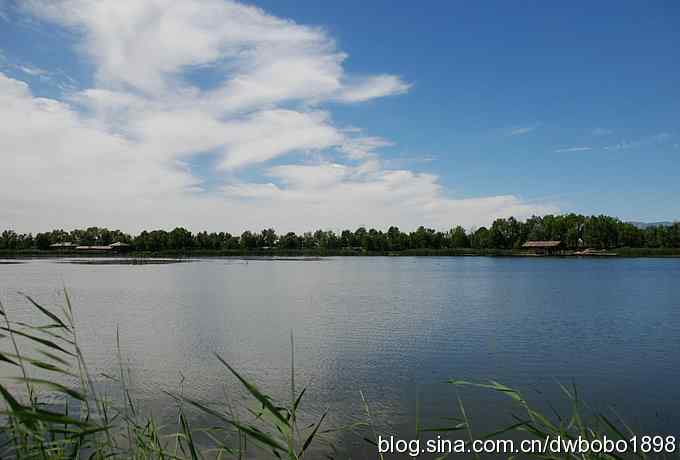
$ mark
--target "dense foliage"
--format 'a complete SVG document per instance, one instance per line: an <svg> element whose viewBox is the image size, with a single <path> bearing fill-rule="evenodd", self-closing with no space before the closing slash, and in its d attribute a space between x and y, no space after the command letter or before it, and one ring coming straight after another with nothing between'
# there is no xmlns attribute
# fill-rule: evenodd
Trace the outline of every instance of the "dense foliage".
<svg viewBox="0 0 680 460"><path fill-rule="evenodd" d="M412 232L404 232L393 226L386 231L360 227L354 231L346 230L339 233L320 230L298 234L291 232L279 236L272 228L257 232L245 231L238 237L225 232L205 232L193 233L183 228L176 228L170 232L163 230L143 231L134 237L117 230L94 227L68 232L61 230L35 234L18 234L10 230L4 231L0 237L0 250L47 249L54 243L67 242L82 245L106 245L118 241L130 244L135 251L236 250L244 251L266 249L303 250L307 249L326 250L352 249L381 252L420 249L449 249L462 248L485 249L516 249L528 240L560 240L569 249L584 247L599 249L608 249L624 247L641 248L680 248L680 223L664 226L656 226L643 229L609 216L586 216L574 214L538 216L522 221L512 218L495 220L491 226L468 231L459 226L444 232L422 227Z"/></svg>

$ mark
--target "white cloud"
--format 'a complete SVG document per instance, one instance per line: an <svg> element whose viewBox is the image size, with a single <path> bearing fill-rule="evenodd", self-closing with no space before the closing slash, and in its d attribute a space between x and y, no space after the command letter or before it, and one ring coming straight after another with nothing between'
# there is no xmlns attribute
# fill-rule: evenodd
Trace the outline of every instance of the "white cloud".
<svg viewBox="0 0 680 460"><path fill-rule="evenodd" d="M135 138L142 140L154 151L173 157L183 156L206 151L217 151L222 157L219 166L223 171L265 162L288 153L315 151L340 145L345 139L330 123L326 112L316 111L301 112L283 109L260 110L244 117L222 120L214 117L209 113L196 109L169 109L144 111L134 116L133 122L129 130Z"/></svg>
<svg viewBox="0 0 680 460"><path fill-rule="evenodd" d="M557 153L578 152L583 151L587 151L592 150L592 147L586 146L576 146L578 147L573 147L557 149L554 151Z"/></svg>
<svg viewBox="0 0 680 460"><path fill-rule="evenodd" d="M102 86L129 86L144 93L159 95L187 82L182 80L182 71L192 67L221 66L230 74L215 90L208 93L206 99L223 110L236 110L294 99L335 99L348 102L356 102L405 92L411 86L394 75L381 75L359 78L345 75L341 67L346 55L338 51L334 42L323 29L299 25L267 14L260 9L235 2L220 0L118 0L114 3L89 0L27 0L25 7L38 16L72 27L84 28L87 40L84 50L97 64L97 76Z"/></svg>
<svg viewBox="0 0 680 460"><path fill-rule="evenodd" d="M9 78L0 73L0 152L4 164L13 166L0 168L1 222L43 230L48 226L66 226L83 225L89 220L100 222L105 218L111 226L116 226L114 215L122 216L121 225L130 226L134 218L141 218L152 209L154 203L162 203L167 197L181 195L185 188L197 184L197 180L167 161L148 155L143 146L109 132L95 121L83 119L67 105L56 100L32 97L26 84Z"/></svg>
<svg viewBox="0 0 680 460"><path fill-rule="evenodd" d="M325 113L315 112L302 113L286 110L261 111L244 123L235 123L233 139L227 142L225 159L221 164L221 168L228 169L251 163L260 163L290 152L319 150L339 145L344 140L339 132L327 123L327 119Z"/></svg>
<svg viewBox="0 0 680 460"><path fill-rule="evenodd" d="M412 229L422 224L444 229L456 224L467 226L485 225L495 218L508 216L527 217L535 213L555 212L555 207L547 205L530 205L513 196L499 196L463 199L450 199L445 197L436 176L404 170L365 170L360 167L324 163L315 165L287 165L269 169L269 175L285 185L280 187L272 183L232 185L223 191L230 197L247 199L247 203L259 211L252 217L258 220L254 228L265 227L270 216L279 214L284 208L289 219L299 224L298 228L309 229L319 226L338 229L360 225L365 225L380 228L393 224L405 229Z"/></svg>
<svg viewBox="0 0 680 460"><path fill-rule="evenodd" d="M350 159L363 159L370 155L376 150L394 145L393 143L380 137L372 136L363 136L359 135L354 137L347 137L344 143L340 146L340 150L346 154Z"/></svg>
<svg viewBox="0 0 680 460"><path fill-rule="evenodd" d="M338 96L338 100L346 102L361 102L376 98L382 97L394 94L401 94L407 92L412 85L405 83L399 78L393 75L379 75L357 81L355 85L345 88Z"/></svg>
<svg viewBox="0 0 680 460"><path fill-rule="evenodd" d="M113 3L90 0L28 0L23 6L38 17L75 30L82 41L78 48L95 65L95 86L70 93L65 101L35 97L26 84L0 73L0 160L14 167L0 169L0 221L21 230L100 225L136 231L142 228L183 226L237 232L272 225L280 231L351 227L360 223L380 227L396 223L406 229L422 224L445 228L455 223L468 226L486 224L491 218L513 214L521 217L555 208L527 204L513 195L451 200L435 175L387 168L377 152L393 143L355 128L338 128L323 104L331 101L353 103L406 92L411 86L392 74L356 77L346 73L342 65L346 57L323 29L300 25L239 3L220 0L119 0ZM209 187L192 170L192 158L206 152L218 156ZM213 85L201 87L189 75L203 72L215 77Z"/></svg>

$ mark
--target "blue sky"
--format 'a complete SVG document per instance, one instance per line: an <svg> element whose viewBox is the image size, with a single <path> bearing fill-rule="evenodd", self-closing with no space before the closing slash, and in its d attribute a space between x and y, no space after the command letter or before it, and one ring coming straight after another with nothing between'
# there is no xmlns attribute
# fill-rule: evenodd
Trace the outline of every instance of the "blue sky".
<svg viewBox="0 0 680 460"><path fill-rule="evenodd" d="M220 0L176 2L168 0L123 1L109 12L86 0L32 1L22 4L0 1L0 72L7 80L0 90L12 95L20 85L21 109L5 109L7 119L17 119L10 110L39 110L10 129L26 134L3 145L3 156L23 155L36 161L16 162L13 187L33 176L50 183L50 174L31 168L40 159L74 177L73 181L50 184L57 196L28 197L15 193L3 199L0 219L29 231L71 222L134 228L158 225L238 229L268 225L294 229L400 225L405 228L421 224L442 228L461 223L469 227L486 224L494 217L549 212L607 213L629 220L670 220L679 219L680 95L680 7L674 2L572 2L557 5L538 2L434 2L425 7L415 2L331 2L275 0L236 4ZM89 146L77 154L56 133L33 130L43 115L46 123L72 131L69 140L83 135ZM54 153L40 152L20 140L39 137L59 146ZM52 111L46 116L40 97L58 104L59 119ZM111 172L106 162L117 156L128 168ZM204 18L206 5L230 27ZM83 180L83 163L96 178Z"/></svg>
<svg viewBox="0 0 680 460"><path fill-rule="evenodd" d="M400 74L415 84L411 93L345 114L376 133L396 140L395 153L405 156L431 156L438 160L420 168L436 171L452 189L471 195L518 193L528 198L558 200L565 211L616 214L628 219L680 219L680 84L680 6L675 2L434 2L426 7L416 2L345 2L275 1L257 3L274 13L327 27L350 56L346 67L357 72L372 72L377 62L383 70ZM525 135L507 136L506 131L516 128L534 128ZM591 147L588 151L555 152L576 147ZM604 150L619 143L631 148Z"/></svg>

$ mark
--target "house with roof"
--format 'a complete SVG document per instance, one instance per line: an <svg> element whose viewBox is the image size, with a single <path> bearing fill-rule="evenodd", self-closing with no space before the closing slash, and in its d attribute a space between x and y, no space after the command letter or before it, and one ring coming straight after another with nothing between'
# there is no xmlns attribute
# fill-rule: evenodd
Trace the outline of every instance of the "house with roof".
<svg viewBox="0 0 680 460"><path fill-rule="evenodd" d="M537 255L556 255L560 253L563 248L561 241L553 240L548 240L546 241L528 241L523 244L522 247L529 250Z"/></svg>
<svg viewBox="0 0 680 460"><path fill-rule="evenodd" d="M52 249L59 249L64 250L73 249L77 246L74 243L70 242L58 242L60 243L55 243L50 245L51 250Z"/></svg>

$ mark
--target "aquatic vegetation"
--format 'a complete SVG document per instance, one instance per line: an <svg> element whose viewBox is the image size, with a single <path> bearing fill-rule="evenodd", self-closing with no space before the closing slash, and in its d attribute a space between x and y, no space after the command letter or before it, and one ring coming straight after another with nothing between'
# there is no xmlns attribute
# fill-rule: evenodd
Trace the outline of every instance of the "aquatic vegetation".
<svg viewBox="0 0 680 460"><path fill-rule="evenodd" d="M130 372L124 366L118 343L119 374L96 376L116 383L118 397L113 399L103 394L90 371L80 348L70 300L65 291L65 305L59 313L46 308L28 296L23 296L48 323L37 325L11 320L5 308L0 304L2 339L6 348L0 351L0 361L19 372L8 380L15 385L0 384L0 391L6 406L0 430L0 458L28 458L51 459L82 458L196 459L203 458L252 458L250 452L255 451L265 456L293 459L309 458L312 445L333 431L323 425L326 414L308 424L299 411L306 389L296 392L293 371L291 371L291 402L281 404L262 392L221 357L215 355L215 363L239 381L254 403L252 407L233 408L229 401L218 403L198 400L187 396L181 391L166 393L176 404L176 426L164 426L150 416L140 413L130 389ZM214 423L209 427L193 428L191 413L206 416ZM60 395L57 403L46 404L46 393ZM342 429L359 429L362 425L356 424ZM291 370L295 362L291 354Z"/></svg>

